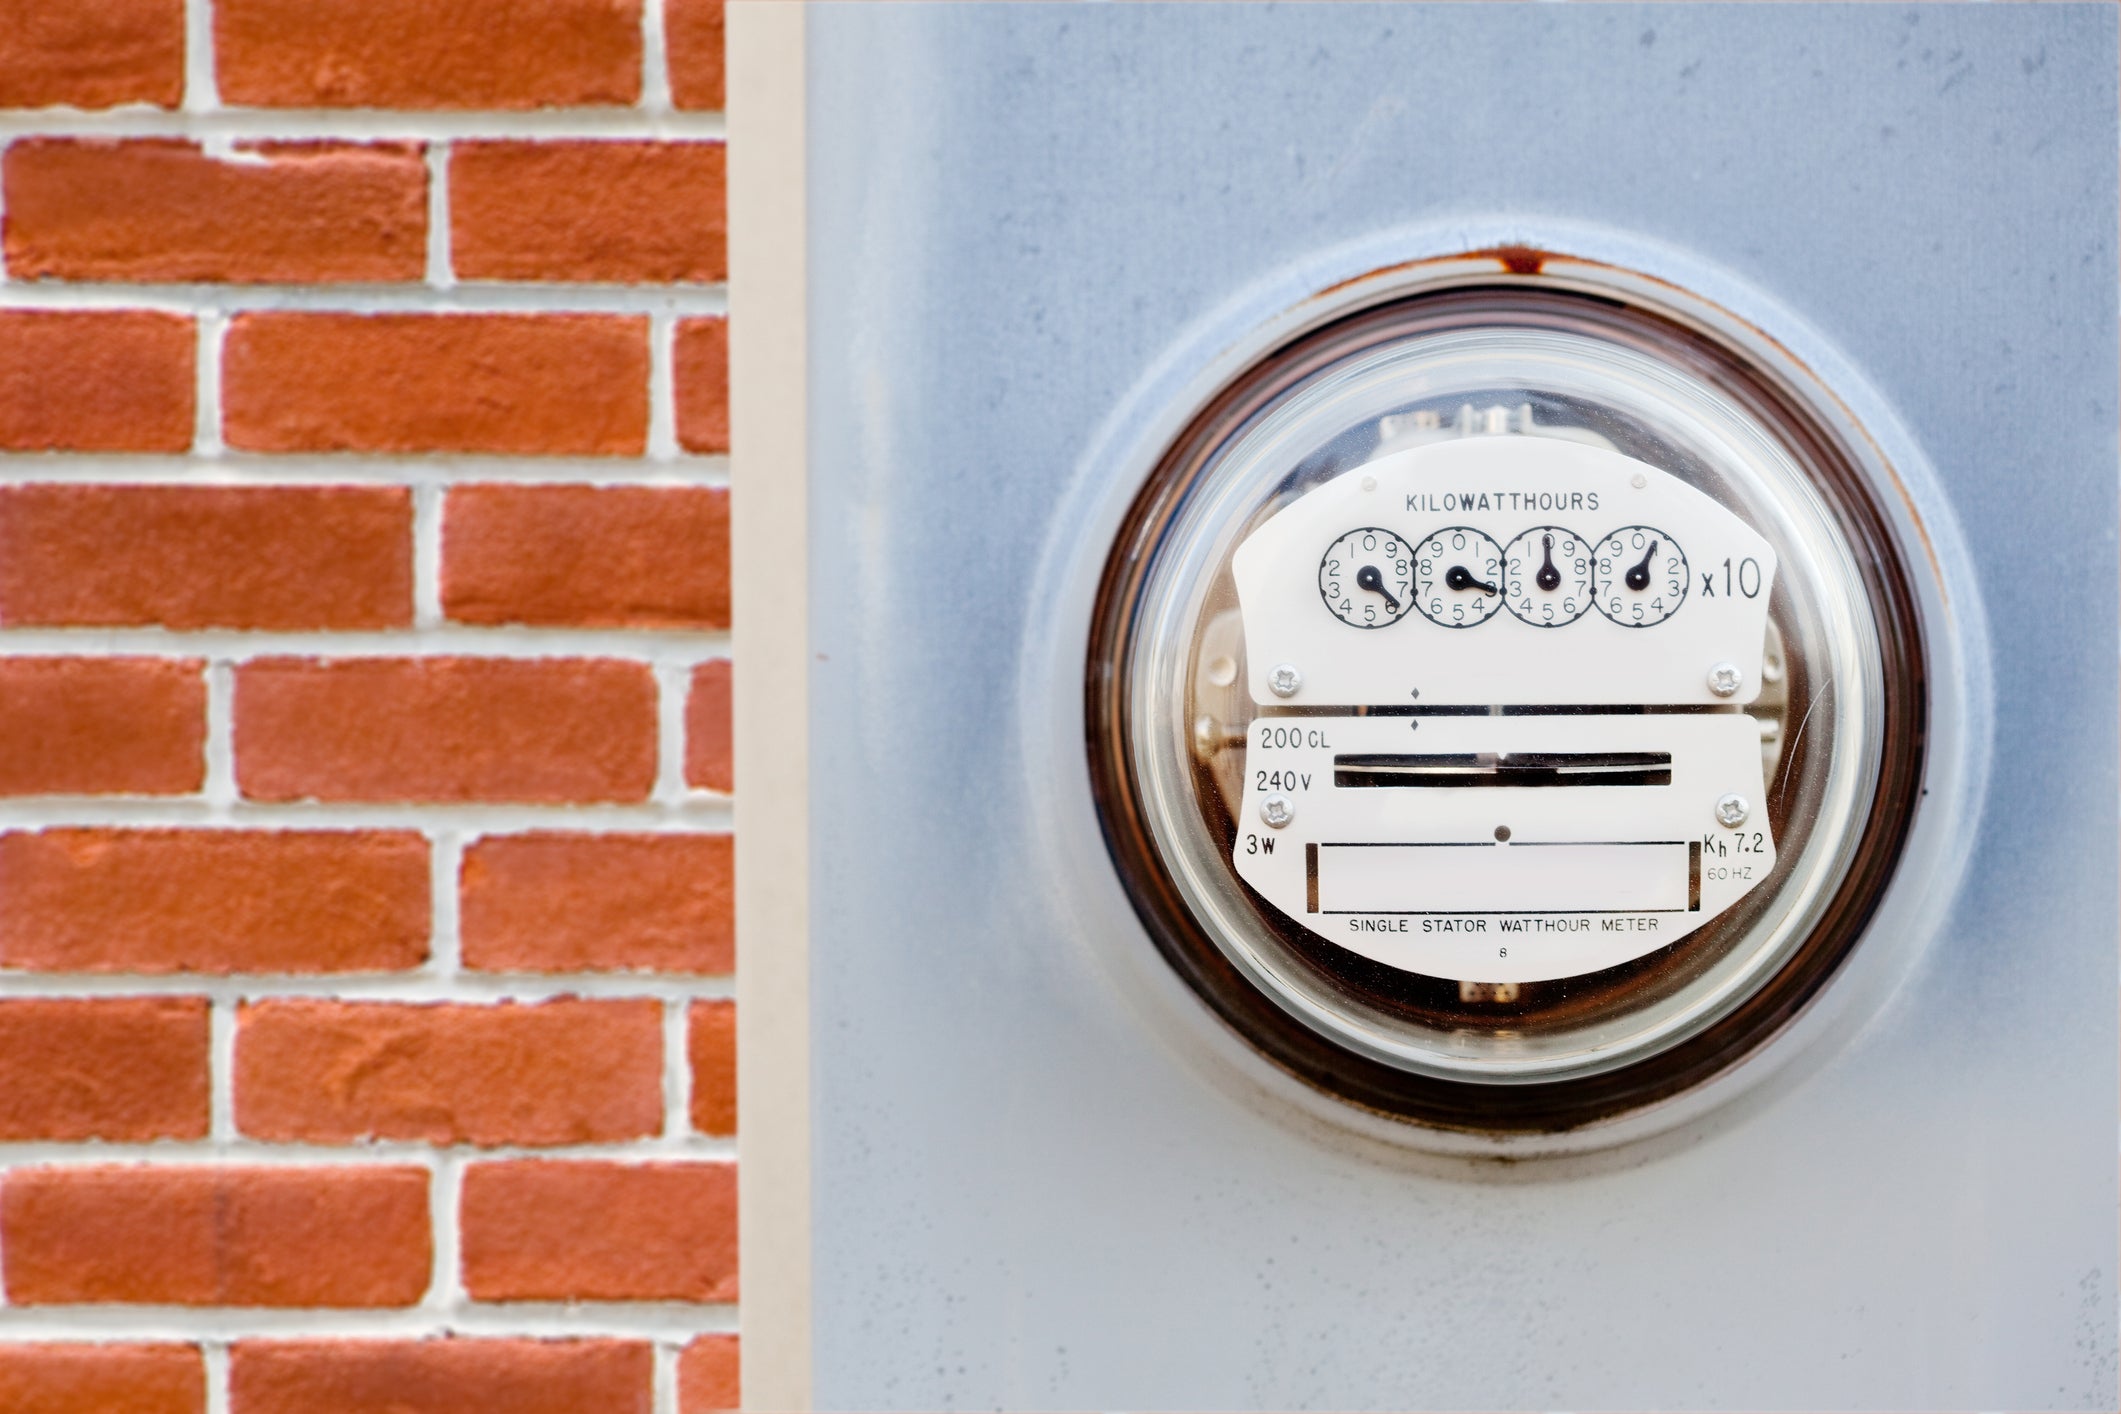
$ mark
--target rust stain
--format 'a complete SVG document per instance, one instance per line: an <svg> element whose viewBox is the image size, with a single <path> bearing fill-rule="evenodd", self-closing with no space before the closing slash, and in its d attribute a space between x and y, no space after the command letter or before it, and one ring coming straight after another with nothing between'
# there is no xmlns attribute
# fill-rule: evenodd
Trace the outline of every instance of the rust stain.
<svg viewBox="0 0 2121 1414"><path fill-rule="evenodd" d="M1487 258L1496 260L1507 273L1523 276L1535 276L1541 274L1550 254L1532 247L1517 245L1506 245L1466 253L1469 258Z"/></svg>
<svg viewBox="0 0 2121 1414"><path fill-rule="evenodd" d="M1493 259L1507 273L1523 276L1539 275L1554 254L1528 246L1508 245L1413 259L1379 267L1342 279L1315 292L1310 298L1314 300L1324 299L1352 286L1381 277L1415 269L1424 266Z"/></svg>

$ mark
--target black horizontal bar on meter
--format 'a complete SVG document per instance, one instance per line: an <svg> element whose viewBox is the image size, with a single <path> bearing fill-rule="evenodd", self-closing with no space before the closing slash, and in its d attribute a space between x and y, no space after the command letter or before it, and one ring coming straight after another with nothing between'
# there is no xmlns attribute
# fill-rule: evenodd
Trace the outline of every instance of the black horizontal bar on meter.
<svg viewBox="0 0 2121 1414"><path fill-rule="evenodd" d="M1678 840L1591 840L1569 841L1539 841L1513 840L1509 843L1516 848L1601 846L1607 845L1622 846L1678 846L1690 842Z"/></svg>
<svg viewBox="0 0 2121 1414"><path fill-rule="evenodd" d="M1335 786L1343 788L1497 788L1603 786L1668 786L1671 782L1671 755L1667 752L1477 752L1469 753L1377 753L1341 754L1334 756Z"/></svg>
<svg viewBox="0 0 2121 1414"><path fill-rule="evenodd" d="M1482 910L1458 909L1430 910L1357 909L1326 909L1318 911L1327 915L1368 916L1528 916L1627 915L1682 913L1691 910L1672 908L1642 908L1608 909L1573 908L1540 910L1520 909Z"/></svg>
<svg viewBox="0 0 2121 1414"><path fill-rule="evenodd" d="M1734 703L1687 704L1448 704L1414 705L1352 703L1340 705L1274 705L1257 707L1255 720L1289 717L1368 718L1373 717L1463 717L1654 716L1744 714L1748 708Z"/></svg>
<svg viewBox="0 0 2121 1414"><path fill-rule="evenodd" d="M1504 842L1492 840L1454 841L1420 841L1370 840L1366 841L1320 841L1316 847L1331 848L1501 848ZM1513 848L1605 846L1675 846L1690 843L1682 840L1601 840L1531 841L1513 840L1507 843Z"/></svg>

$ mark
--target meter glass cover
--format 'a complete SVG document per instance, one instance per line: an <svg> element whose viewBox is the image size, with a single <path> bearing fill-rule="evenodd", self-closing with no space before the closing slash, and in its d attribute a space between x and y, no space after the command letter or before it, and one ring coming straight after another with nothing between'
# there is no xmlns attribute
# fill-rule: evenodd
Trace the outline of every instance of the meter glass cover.
<svg viewBox="0 0 2121 1414"><path fill-rule="evenodd" d="M1546 290L1497 289L1407 301L1310 336L1253 370L1204 412L1145 489L1108 569L1092 666L1093 757L1113 848L1160 945L1224 1015L1283 1064L1364 1104L1449 1124L1554 1127L1652 1098L1728 1062L1813 991L1853 939L1897 848L1920 745L1919 644L1892 544L1850 458L1791 394L1699 336L1649 315Z"/></svg>

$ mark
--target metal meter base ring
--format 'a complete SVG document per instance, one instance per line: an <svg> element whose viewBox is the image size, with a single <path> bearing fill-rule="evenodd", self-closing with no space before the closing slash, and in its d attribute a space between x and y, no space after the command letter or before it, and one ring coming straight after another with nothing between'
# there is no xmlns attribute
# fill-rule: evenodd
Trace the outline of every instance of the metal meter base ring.
<svg viewBox="0 0 2121 1414"><path fill-rule="evenodd" d="M1596 1123L1676 1095L1729 1067L1781 1030L1832 977L1861 936L1898 863L1921 790L1926 742L1925 652L1914 594L1874 488L1856 459L1807 408L1805 398L1691 326L1660 312L1530 275L1395 299L1339 318L1290 341L1211 398L1164 455L1128 511L1099 585L1092 621L1086 719L1092 786L1109 853L1150 936L1169 964L1224 1022L1273 1063L1320 1090L1369 1111L1428 1126L1488 1133L1552 1133ZM1267 992L1226 954L1189 907L1146 822L1132 746L1137 728L1129 701L1141 596L1153 554L1204 465L1293 388L1332 365L1408 333L1472 326L1550 327L1558 320L1645 350L1705 377L1785 438L1824 485L1875 614L1881 655L1884 730L1875 789L1846 869L1808 934L1769 978L1706 1024L1645 1058L1566 1078L1454 1078L1406 1068L1332 1039ZM1432 982L1370 961L1280 923L1275 909L1242 884L1253 909L1326 988L1361 988L1366 1006L1412 1005ZM1567 980L1585 996L1685 964L1695 941L1684 939L1610 970ZM1784 771L1808 747L1800 724ZM1206 766L1195 766L1203 794L1213 790Z"/></svg>

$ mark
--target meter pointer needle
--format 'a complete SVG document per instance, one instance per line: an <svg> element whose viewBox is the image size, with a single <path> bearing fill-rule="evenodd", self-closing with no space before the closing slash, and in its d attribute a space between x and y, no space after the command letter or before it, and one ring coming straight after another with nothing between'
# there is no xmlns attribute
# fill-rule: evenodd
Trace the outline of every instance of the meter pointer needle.
<svg viewBox="0 0 2121 1414"><path fill-rule="evenodd" d="M1366 565L1357 570L1356 581L1358 587L1381 595L1395 615L1401 612L1401 604L1385 587L1380 571L1374 566Z"/></svg>
<svg viewBox="0 0 2121 1414"><path fill-rule="evenodd" d="M1445 576L1446 586L1455 591L1463 591L1469 589L1477 589L1491 596L1499 592L1493 584L1475 579L1463 566L1455 565L1449 568Z"/></svg>
<svg viewBox="0 0 2121 1414"><path fill-rule="evenodd" d="M1541 539L1544 555L1544 563L1535 576L1536 583L1542 591L1552 592L1560 586L1561 576L1553 562L1553 538L1551 534L1542 534Z"/></svg>
<svg viewBox="0 0 2121 1414"><path fill-rule="evenodd" d="M1625 583L1630 590L1639 592L1647 588L1651 580L1650 564L1657 551L1659 542L1652 539L1641 562L1625 571Z"/></svg>

